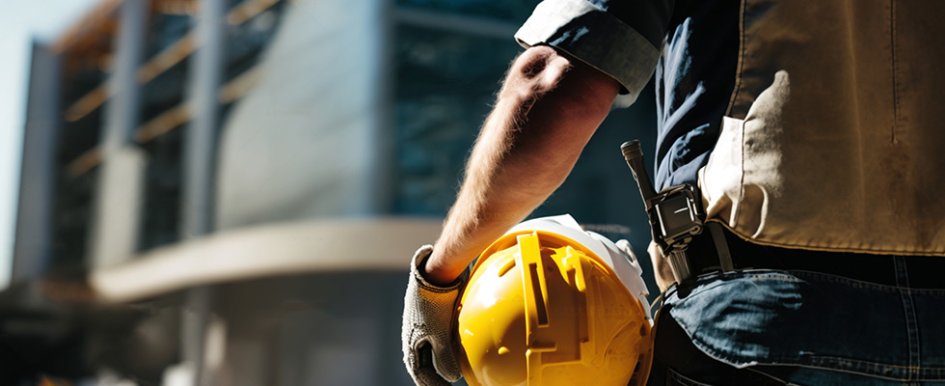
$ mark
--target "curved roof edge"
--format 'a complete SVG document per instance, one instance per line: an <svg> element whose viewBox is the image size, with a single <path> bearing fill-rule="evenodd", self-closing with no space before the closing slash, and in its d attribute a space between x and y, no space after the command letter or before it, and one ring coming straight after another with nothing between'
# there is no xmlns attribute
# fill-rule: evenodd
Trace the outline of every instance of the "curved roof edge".
<svg viewBox="0 0 945 386"><path fill-rule="evenodd" d="M105 302L124 302L141 300L197 286L287 274L390 270L406 272L413 251L422 244L432 243L439 234L442 222L438 219L397 218L318 220L276 224L232 230L150 251L119 265L98 270L90 274L89 282L98 300Z"/></svg>

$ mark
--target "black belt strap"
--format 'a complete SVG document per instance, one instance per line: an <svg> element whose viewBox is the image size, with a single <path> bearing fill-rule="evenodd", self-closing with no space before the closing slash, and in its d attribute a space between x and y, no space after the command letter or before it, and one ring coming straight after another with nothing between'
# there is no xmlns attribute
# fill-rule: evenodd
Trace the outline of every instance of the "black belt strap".
<svg viewBox="0 0 945 386"><path fill-rule="evenodd" d="M908 288L945 288L945 257L935 256L899 256L842 252L832 252L774 247L757 244L743 240L716 222L707 222L706 227L708 231L693 239L686 252L690 269L695 277L705 273L753 268L795 271L812 271L841 276L857 280L893 286L897 285L895 266L895 260L899 258L905 265L909 279Z"/></svg>
<svg viewBox="0 0 945 386"><path fill-rule="evenodd" d="M720 265L720 269L724 272L729 272L734 270L734 264L730 250L724 234L721 224L714 222L705 223L705 227L710 231L711 236Z"/></svg>

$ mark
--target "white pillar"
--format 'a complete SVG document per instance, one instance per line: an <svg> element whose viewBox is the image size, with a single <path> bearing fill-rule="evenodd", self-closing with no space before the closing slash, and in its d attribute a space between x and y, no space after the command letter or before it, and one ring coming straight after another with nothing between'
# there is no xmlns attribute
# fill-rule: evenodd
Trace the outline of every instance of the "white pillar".
<svg viewBox="0 0 945 386"><path fill-rule="evenodd" d="M143 182L143 173L146 162L145 153L133 143L134 131L139 123L140 91L136 75L141 63L147 23L148 0L125 0L121 6L118 32L115 43L116 48L114 70L109 79L110 98L105 107L106 113L102 136L102 162L98 176L98 184L93 205L93 228L90 243L91 264L93 268L107 267L129 259L137 249Z"/></svg>
<svg viewBox="0 0 945 386"><path fill-rule="evenodd" d="M212 232L213 192L215 177L216 141L219 124L220 107L217 95L224 69L224 43L226 2L222 0L201 0L196 25L196 46L189 84L188 104L193 118L186 130L184 141L183 177L181 212L182 239L187 240L202 237ZM212 313L214 295L212 287L198 287L188 291L186 307L182 316L183 330L182 337L183 359L193 371L192 385L207 386L214 384L214 360L208 360L208 354L216 351L208 348L208 338L213 337L225 344L225 333L213 334Z"/></svg>

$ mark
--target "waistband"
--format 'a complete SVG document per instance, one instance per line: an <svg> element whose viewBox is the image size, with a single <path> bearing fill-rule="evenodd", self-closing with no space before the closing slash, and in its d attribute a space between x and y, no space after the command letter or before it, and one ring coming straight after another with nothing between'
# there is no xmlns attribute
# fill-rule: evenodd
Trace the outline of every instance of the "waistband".
<svg viewBox="0 0 945 386"><path fill-rule="evenodd" d="M745 241L727 230L723 230L735 270L753 268L792 271L796 270L817 272L845 277L852 279L886 285L914 288L945 288L945 257L901 255L884 255L842 252L831 252L783 248L766 246ZM690 268L695 275L720 271L720 265L716 247L709 232L705 232L690 243L688 254ZM900 270L897 275L897 266Z"/></svg>

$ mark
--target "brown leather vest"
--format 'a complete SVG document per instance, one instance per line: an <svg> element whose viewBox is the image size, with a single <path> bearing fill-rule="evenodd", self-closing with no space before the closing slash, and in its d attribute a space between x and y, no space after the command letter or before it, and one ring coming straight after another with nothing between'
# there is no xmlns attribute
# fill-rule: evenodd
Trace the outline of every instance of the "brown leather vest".
<svg viewBox="0 0 945 386"><path fill-rule="evenodd" d="M945 107L945 21L945 0L874 0L758 1L743 1L740 52L736 85L718 144L699 176L709 217L727 224L735 233L754 242L782 247L891 254L945 255Z"/></svg>

